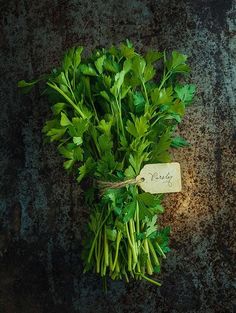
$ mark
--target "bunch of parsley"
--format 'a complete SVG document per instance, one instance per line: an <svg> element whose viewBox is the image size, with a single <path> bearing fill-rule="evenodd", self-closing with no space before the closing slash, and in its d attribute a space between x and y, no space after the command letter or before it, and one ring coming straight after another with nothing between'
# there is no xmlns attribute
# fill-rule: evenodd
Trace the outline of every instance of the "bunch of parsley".
<svg viewBox="0 0 236 313"><path fill-rule="evenodd" d="M113 279L145 279L157 285L161 284L149 276L155 273L159 273L161 261L169 250L169 228L160 229L157 223L158 217L164 210L161 204L162 196L144 192L136 185L128 185L121 188L109 188L100 196L98 181L116 182L136 177L146 163L170 162L171 158L169 147L179 148L188 144L184 139L173 135L177 124L180 123L186 108L193 99L195 89L194 85L178 83L177 78L180 74L186 74L190 70L186 62L187 56L175 51L168 58L165 52L149 51L143 56L136 52L132 44L127 40L118 47L113 46L108 49L95 50L89 57L82 57L82 47L71 48L66 54L60 67L36 81L27 82L21 81L17 84L24 91L28 92L34 84L41 80L46 81L46 91L52 108L52 119L46 122L43 131L50 142L58 141L58 151L65 160L63 166L68 171L73 171L76 175L78 183L89 178L90 185L84 192L84 197L90 212L90 219L88 225L88 234L84 241L83 259L86 271L92 270L104 277L108 275Z"/></svg>

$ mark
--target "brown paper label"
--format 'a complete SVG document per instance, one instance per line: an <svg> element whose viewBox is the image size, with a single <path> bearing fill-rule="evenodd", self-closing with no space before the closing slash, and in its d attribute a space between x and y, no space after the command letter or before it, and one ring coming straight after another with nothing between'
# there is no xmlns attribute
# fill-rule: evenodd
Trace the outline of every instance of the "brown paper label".
<svg viewBox="0 0 236 313"><path fill-rule="evenodd" d="M176 162L170 163L146 164L142 169L139 174L136 178L139 186L146 192L154 194L161 193L165 193L180 192L182 187L181 182L181 177L180 164Z"/></svg>

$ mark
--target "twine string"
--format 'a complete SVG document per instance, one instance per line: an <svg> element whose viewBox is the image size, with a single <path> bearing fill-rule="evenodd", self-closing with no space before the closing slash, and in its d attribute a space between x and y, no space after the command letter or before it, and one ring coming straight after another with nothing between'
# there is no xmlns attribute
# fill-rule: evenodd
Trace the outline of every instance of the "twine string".
<svg viewBox="0 0 236 313"><path fill-rule="evenodd" d="M99 180L97 181L100 188L101 194L103 194L109 189L118 189L124 187L128 185L140 185L138 184L144 181L144 178L140 177L142 178L137 179L135 178L129 179L122 181L113 182L107 181L103 181Z"/></svg>

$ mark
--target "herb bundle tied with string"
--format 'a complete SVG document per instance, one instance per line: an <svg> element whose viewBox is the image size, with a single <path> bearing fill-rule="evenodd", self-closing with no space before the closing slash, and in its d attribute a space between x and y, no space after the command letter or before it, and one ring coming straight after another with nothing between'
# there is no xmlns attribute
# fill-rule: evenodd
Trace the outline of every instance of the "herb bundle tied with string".
<svg viewBox="0 0 236 313"><path fill-rule="evenodd" d="M29 82L21 81L17 85L27 93L38 81L43 81L47 87L44 91L48 96L52 111L52 119L47 121L42 131L51 142L58 141L58 152L65 159L63 165L66 170L75 174L79 184L87 178L90 183L89 187L83 191L86 205L90 215L87 227L87 236L83 240L83 250L84 272L92 271L104 278L108 276L115 280L124 278L128 282L132 279L144 279L159 286L161 284L152 275L160 272L160 265L169 250L169 227L161 228L158 224L158 216L164 211L161 194L155 195L142 191L135 179L144 165L148 163L163 163L171 161L170 148L177 148L189 145L184 138L174 135L177 124L181 122L186 108L192 101L195 90L194 85L179 83L177 78L190 72L187 62L187 56L176 51L167 57L165 52L150 50L143 56L136 51L128 39L118 47L112 46L108 49L97 49L87 57L83 57L83 47L74 47L67 52L60 67L53 70L51 74L42 76L39 80Z"/></svg>

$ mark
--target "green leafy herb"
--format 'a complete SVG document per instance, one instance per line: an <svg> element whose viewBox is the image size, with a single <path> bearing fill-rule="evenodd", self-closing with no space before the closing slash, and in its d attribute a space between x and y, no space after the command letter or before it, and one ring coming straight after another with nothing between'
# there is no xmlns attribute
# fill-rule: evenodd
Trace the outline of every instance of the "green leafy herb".
<svg viewBox="0 0 236 313"><path fill-rule="evenodd" d="M177 148L187 146L187 142L182 138L174 135L175 128L180 123L186 108L194 98L195 86L190 84L179 84L178 80L179 74L187 74L190 70L187 62L187 56L174 50L168 58L167 53L153 50L148 51L144 57L136 51L131 42L127 40L118 47L113 46L108 49L97 49L87 58L82 53L84 47L74 47L67 52L60 67L51 73L31 82L19 81L18 86L26 93L39 81L45 81L46 91L51 103L52 119L45 122L43 132L49 140L58 142L58 150L63 160L63 165L66 170L75 173L78 183L88 178L88 188L84 192L85 203L91 208L87 236L83 241L84 249L82 254L85 271L91 270L103 277L109 276L113 279L144 279L158 286L161 284L150 277L153 273L160 273L161 261L169 250L169 228L160 229L158 225L158 216L165 211L161 203L162 197L143 192L137 185L122 185L116 189L111 187L123 180L135 178L145 164L152 162L169 162L171 158L170 147ZM158 72L163 68L160 81L155 76L158 63Z"/></svg>
<svg viewBox="0 0 236 313"><path fill-rule="evenodd" d="M195 92L195 85L189 84L191 85L178 85L175 87L175 91L178 97L184 104L188 105L193 99Z"/></svg>
<svg viewBox="0 0 236 313"><path fill-rule="evenodd" d="M171 142L171 147L178 148L184 147L187 146L191 145L183 138L178 136L176 137L174 137Z"/></svg>

